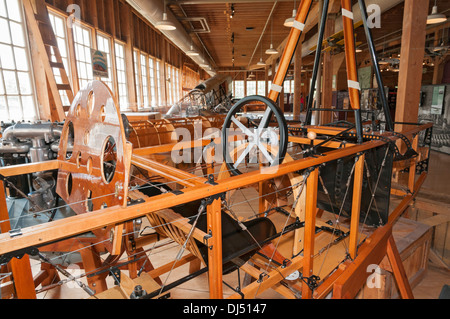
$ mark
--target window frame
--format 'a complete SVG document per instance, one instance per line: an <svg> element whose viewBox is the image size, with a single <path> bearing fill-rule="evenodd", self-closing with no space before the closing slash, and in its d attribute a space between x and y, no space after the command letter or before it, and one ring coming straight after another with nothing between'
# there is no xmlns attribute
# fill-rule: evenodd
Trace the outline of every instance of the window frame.
<svg viewBox="0 0 450 319"><path fill-rule="evenodd" d="M10 43L2 42L2 45L10 47L14 64L14 69L3 67L0 62L0 85L2 89L0 97L0 104L3 99L7 119L2 117L2 121L8 122L13 121L35 121L40 119L40 115L36 91L36 86L33 65L31 55L30 41L27 29L25 14L21 0L17 0L18 9L20 16L20 21L10 17L8 7L6 0L0 0L3 2L6 13L6 17L2 16L0 19L4 19L8 25L9 37ZM12 34L11 25L14 23L20 25L21 30L23 37L23 46L16 43ZM5 78L5 71L9 73L14 73L15 85L16 93L8 93L8 87ZM17 58L15 49L19 49L23 51L25 59L27 63L27 70L18 68ZM20 78L20 74L27 74L27 79L29 83L29 93L22 92L21 84L24 80ZM19 109L17 111L21 113L19 117L12 116L12 106L11 102L12 98L17 98L17 105ZM25 108L30 102L34 105L26 109ZM30 100L24 103L24 99ZM29 116L31 110L33 115Z"/></svg>

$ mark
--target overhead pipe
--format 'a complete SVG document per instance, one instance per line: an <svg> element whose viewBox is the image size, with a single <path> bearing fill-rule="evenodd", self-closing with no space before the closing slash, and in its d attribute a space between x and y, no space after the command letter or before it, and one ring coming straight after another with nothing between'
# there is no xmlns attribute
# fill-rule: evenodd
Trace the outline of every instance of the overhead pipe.
<svg viewBox="0 0 450 319"><path fill-rule="evenodd" d="M129 4L153 25L162 20L163 13L166 12L168 20L172 22L176 26L176 30L170 31L165 31L161 30L160 32L177 46L181 50L186 53L191 49L191 45L200 54L197 56L191 56L190 58L199 65L200 65L207 61L211 66L213 68L214 66L210 59L203 54L203 50L199 50L192 42L191 38L182 25L170 10L165 10L165 1L161 0L160 1L136 0L126 0L128 4ZM204 68L205 71L212 76L216 75L214 69Z"/></svg>

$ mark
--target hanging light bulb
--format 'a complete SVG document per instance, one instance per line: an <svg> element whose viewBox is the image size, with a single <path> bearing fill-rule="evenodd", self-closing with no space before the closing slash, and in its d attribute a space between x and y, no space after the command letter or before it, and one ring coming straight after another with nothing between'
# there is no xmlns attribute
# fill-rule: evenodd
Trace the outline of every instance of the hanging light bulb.
<svg viewBox="0 0 450 319"><path fill-rule="evenodd" d="M266 64L261 57L260 60L257 64L259 66L265 66Z"/></svg>
<svg viewBox="0 0 450 319"><path fill-rule="evenodd" d="M435 3L432 9L432 13L427 17L427 24L434 24L441 23L447 21L447 17L443 14L438 13L438 9L436 4L436 0L435 1Z"/></svg>

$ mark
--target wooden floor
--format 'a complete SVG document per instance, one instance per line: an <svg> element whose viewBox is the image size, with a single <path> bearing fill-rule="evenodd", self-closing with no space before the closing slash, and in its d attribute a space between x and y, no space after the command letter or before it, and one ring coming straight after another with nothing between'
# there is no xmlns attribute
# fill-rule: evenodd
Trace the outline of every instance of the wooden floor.
<svg viewBox="0 0 450 319"><path fill-rule="evenodd" d="M450 194L450 184L448 180L450 176L450 155L437 153L433 153L431 159L431 167L428 178L423 187L426 192L436 192ZM428 271L423 279L413 290L414 295L416 299L437 299L442 289L445 284L450 285L450 272L429 263ZM209 299L207 274L204 274L169 291L172 299ZM83 299L88 298L88 294L72 283L38 295L39 299ZM173 260L181 248L177 245L172 245L172 248L153 252L151 258L155 267L163 265ZM188 273L188 265L185 265L170 272L169 283L184 276ZM261 299L284 299L284 297L270 289L257 297ZM238 286L238 278L236 272L224 277L225 282L234 288ZM224 298L229 296L234 292L224 284ZM165 284L167 276L164 276L160 278ZM112 279L108 276L110 285L112 287ZM245 206L240 209L245 210Z"/></svg>

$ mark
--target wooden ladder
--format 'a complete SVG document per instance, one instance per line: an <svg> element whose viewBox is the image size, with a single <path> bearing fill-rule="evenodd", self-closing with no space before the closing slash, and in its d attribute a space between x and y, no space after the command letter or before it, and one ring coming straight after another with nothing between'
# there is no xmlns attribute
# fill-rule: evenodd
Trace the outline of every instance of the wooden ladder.
<svg viewBox="0 0 450 319"><path fill-rule="evenodd" d="M31 34L30 36L33 40L36 47L46 75L48 94L50 101L50 106L51 120L62 122L65 118L65 112L69 110L74 98L74 94L66 71L63 62L58 46L56 37L50 21L48 9L44 0L23 0L24 7L29 30ZM66 95L69 105L63 105L62 94ZM60 81L56 81L55 72L59 69Z"/></svg>

